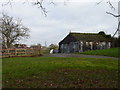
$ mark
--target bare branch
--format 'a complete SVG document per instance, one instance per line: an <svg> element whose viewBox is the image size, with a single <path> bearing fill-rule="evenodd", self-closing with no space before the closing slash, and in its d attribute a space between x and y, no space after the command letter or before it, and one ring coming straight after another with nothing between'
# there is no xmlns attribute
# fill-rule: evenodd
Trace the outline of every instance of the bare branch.
<svg viewBox="0 0 120 90"><path fill-rule="evenodd" d="M106 12L106 13L111 15L115 17L120 17L120 15L116 15L112 13L108 12Z"/></svg>
<svg viewBox="0 0 120 90"><path fill-rule="evenodd" d="M107 1L107 2L111 8L111 9L115 10L115 8L112 4L110 0Z"/></svg>
<svg viewBox="0 0 120 90"><path fill-rule="evenodd" d="M55 7L56 4L52 1L51 0L49 4L53 4Z"/></svg>
<svg viewBox="0 0 120 90"><path fill-rule="evenodd" d="M45 16L47 16L47 12L45 7L43 7L43 1L45 0L39 0L41 1L37 0L34 4L35 5L37 5L39 9L40 7L42 11L42 14L43 12Z"/></svg>
<svg viewBox="0 0 120 90"><path fill-rule="evenodd" d="M105 0L102 0L97 3L96 4L98 5L104 1Z"/></svg>
<svg viewBox="0 0 120 90"><path fill-rule="evenodd" d="M2 3L2 6L10 5L12 8L12 1L14 0L8 0L8 2L6 3Z"/></svg>
<svg viewBox="0 0 120 90"><path fill-rule="evenodd" d="M38 8L41 8L42 13L46 16L47 16L47 12L46 9L43 4L44 0L35 0L34 3L34 5L38 6ZM10 5L12 8L12 4L13 0L9 0L5 3L0 4L3 6ZM29 2L30 1L26 0L22 3L25 4L25 2ZM55 5L54 2L52 2L50 3Z"/></svg>
<svg viewBox="0 0 120 90"><path fill-rule="evenodd" d="M108 0L105 2L107 2L111 9L115 10L115 8L111 2L112 1ZM104 0L102 0L98 2L97 5L101 4L103 1L106 1Z"/></svg>
<svg viewBox="0 0 120 90"><path fill-rule="evenodd" d="M117 30L116 31L112 37L114 38L114 37L119 30L120 25L120 21L119 21Z"/></svg>

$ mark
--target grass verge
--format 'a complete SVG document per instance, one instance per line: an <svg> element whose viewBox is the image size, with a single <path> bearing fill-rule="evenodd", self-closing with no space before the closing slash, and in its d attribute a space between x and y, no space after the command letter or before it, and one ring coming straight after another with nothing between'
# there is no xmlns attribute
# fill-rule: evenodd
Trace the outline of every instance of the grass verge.
<svg viewBox="0 0 120 90"><path fill-rule="evenodd" d="M46 57L28 57L22 58L18 57L20 58L4 58L3 61L3 73L2 77L3 81L3 88L71 88L75 87L78 88L82 87L86 87L91 88L89 87L96 88L101 87L108 88L112 88L117 87L118 73L118 60L109 59L85 58L74 58Z"/></svg>
<svg viewBox="0 0 120 90"><path fill-rule="evenodd" d="M119 57L119 52L120 48L112 48L108 49L98 50L94 50L83 52L79 53L81 54L94 55L108 56L115 57Z"/></svg>

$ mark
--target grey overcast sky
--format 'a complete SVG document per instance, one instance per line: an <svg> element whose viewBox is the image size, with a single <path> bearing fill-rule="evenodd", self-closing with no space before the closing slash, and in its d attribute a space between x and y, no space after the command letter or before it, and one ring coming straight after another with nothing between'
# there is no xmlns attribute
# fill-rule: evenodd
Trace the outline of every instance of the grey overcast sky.
<svg viewBox="0 0 120 90"><path fill-rule="evenodd" d="M64 6L64 0L57 0L55 3L56 5L51 4L47 3L49 2L45 3L46 10L48 11L46 18L41 12L41 9L36 6L32 5L31 2L28 2L24 3L19 1L17 2L12 3L12 8L10 5L4 6L0 6L0 13L4 11L6 13L10 16L13 16L14 18L18 18L22 19L22 23L30 29L30 38L27 40L23 40L20 42L29 45L31 45L41 43L39 44L45 45L45 41L47 41L47 45L54 44L58 44L71 30L71 32L90 33L97 33L100 31L105 31L105 33L113 35L117 28L118 19L113 17L113 16L106 14L106 11L109 11L115 14L118 14L118 4L117 0L114 0L113 5L116 9L114 10L112 10L106 2L102 2L100 5L96 5L97 1L98 2L102 0L88 0L83 1L81 0L68 0L70 1L65 0L66 4Z"/></svg>

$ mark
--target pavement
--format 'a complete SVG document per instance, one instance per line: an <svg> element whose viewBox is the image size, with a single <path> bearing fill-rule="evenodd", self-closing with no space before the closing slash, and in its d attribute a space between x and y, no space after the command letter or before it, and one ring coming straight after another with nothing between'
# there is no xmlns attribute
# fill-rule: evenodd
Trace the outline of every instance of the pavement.
<svg viewBox="0 0 120 90"><path fill-rule="evenodd" d="M109 58L113 59L118 60L118 58L106 56L101 56L95 55L91 55L77 54L46 54L41 57L72 57L85 58Z"/></svg>

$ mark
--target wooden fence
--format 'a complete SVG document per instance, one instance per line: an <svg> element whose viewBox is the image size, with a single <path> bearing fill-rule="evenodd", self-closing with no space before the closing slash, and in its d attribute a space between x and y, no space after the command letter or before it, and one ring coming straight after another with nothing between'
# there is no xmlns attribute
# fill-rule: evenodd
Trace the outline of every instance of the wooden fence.
<svg viewBox="0 0 120 90"><path fill-rule="evenodd" d="M18 49L0 49L0 58L9 57L18 57L31 56L36 56L40 55L40 49L34 49L30 48L32 49L28 48L20 48Z"/></svg>

